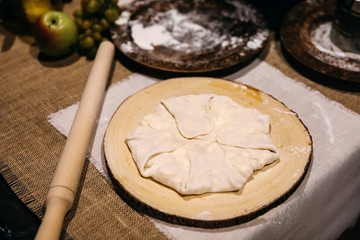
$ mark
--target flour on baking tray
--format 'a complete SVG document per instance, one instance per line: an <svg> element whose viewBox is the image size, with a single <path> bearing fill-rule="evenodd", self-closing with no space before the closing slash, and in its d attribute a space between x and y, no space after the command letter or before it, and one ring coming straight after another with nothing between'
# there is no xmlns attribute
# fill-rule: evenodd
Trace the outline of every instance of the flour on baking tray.
<svg viewBox="0 0 360 240"><path fill-rule="evenodd" d="M177 9L171 9L164 12L159 12L152 17L151 21L145 24L140 19L130 20L130 13L127 11L123 11L120 17L115 24L122 25L127 24L131 30L131 36L135 44L140 48L144 50L154 50L155 47L163 47L186 53L197 52L205 52L213 49L218 46L222 48L234 48L240 45L249 50L253 49L255 50L261 47L269 35L269 31L264 28L257 28L250 33L246 33L246 38L240 34L233 34L223 29L224 23L216 19L210 19L203 14L199 14L196 10L184 13L179 12ZM243 5L235 7L239 8L242 7L238 21L253 22L251 11L253 11L250 6ZM134 50L127 44L123 44L122 50L128 52Z"/></svg>

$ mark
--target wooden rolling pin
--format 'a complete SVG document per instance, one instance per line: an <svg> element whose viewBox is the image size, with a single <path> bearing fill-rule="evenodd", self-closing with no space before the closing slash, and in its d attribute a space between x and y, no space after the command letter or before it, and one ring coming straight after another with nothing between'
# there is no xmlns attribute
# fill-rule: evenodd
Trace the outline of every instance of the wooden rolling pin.
<svg viewBox="0 0 360 240"><path fill-rule="evenodd" d="M93 136L93 131L101 109L104 99L105 92L110 70L113 62L114 50L114 46L111 42L105 41L100 45L94 61L86 84L68 137L51 183L46 200L46 209L44 217L38 231L35 239L44 239L48 240L55 239L59 239L61 233L64 217L71 208L73 204L86 157L90 140Z"/></svg>

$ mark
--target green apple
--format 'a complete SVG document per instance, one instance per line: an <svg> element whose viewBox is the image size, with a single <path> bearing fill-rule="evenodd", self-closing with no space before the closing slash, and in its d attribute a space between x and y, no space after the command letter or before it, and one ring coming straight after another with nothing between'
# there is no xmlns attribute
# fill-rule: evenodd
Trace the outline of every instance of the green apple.
<svg viewBox="0 0 360 240"><path fill-rule="evenodd" d="M63 12L59 11L47 11L40 16L36 21L34 27L34 34L35 42L38 47L42 53L48 56L53 57L59 57L67 55L74 51L76 49L78 40L78 33L76 25L72 19L68 15Z"/></svg>

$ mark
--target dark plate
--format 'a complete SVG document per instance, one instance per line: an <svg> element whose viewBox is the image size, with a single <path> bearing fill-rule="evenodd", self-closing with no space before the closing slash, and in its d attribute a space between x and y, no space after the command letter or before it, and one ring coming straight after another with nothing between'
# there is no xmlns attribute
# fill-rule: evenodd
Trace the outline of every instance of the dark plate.
<svg viewBox="0 0 360 240"><path fill-rule="evenodd" d="M329 31L331 28L331 23L335 9L334 1L316 0L311 1L304 1L297 5L286 15L282 23L280 34L281 41L286 51L298 61L309 68L325 75L347 81L360 82L360 61L359 54L350 55L351 53L344 54L338 51L334 45L328 46L332 43L329 40ZM318 33L316 39L314 33Z"/></svg>
<svg viewBox="0 0 360 240"><path fill-rule="evenodd" d="M234 0L217 1L213 0L165 0L161 1L153 0L138 0L126 7L111 32L114 43L122 53L134 61L152 68L174 72L183 72L187 73L198 72L206 72L224 69L247 61L258 54L265 45L269 37L269 31L266 27L266 22L262 14L253 6L242 1Z"/></svg>

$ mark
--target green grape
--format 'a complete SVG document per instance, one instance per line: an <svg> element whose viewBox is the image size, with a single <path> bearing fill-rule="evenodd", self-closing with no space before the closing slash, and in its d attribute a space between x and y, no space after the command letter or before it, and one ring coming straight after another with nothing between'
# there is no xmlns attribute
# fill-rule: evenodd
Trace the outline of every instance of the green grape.
<svg viewBox="0 0 360 240"><path fill-rule="evenodd" d="M87 29L84 33L85 36L92 36L93 35L93 31L91 29Z"/></svg>
<svg viewBox="0 0 360 240"><path fill-rule="evenodd" d="M109 8L105 10L104 14L106 19L111 23L115 22L118 18L119 16L118 11L114 8Z"/></svg>
<svg viewBox="0 0 360 240"><path fill-rule="evenodd" d="M79 31L82 27L83 20L81 18L77 18L76 17L75 22L78 28Z"/></svg>
<svg viewBox="0 0 360 240"><path fill-rule="evenodd" d="M89 49L95 46L95 42L93 38L89 36L86 36L85 38L80 41L80 47L84 49Z"/></svg>
<svg viewBox="0 0 360 240"><path fill-rule="evenodd" d="M85 35L86 34L79 34L78 37L80 41L83 39L84 39Z"/></svg>
<svg viewBox="0 0 360 240"><path fill-rule="evenodd" d="M92 25L90 20L86 19L87 20L83 20L81 27L83 30L89 29L91 26Z"/></svg>
<svg viewBox="0 0 360 240"><path fill-rule="evenodd" d="M101 41L108 41L110 40L106 37L103 37Z"/></svg>
<svg viewBox="0 0 360 240"><path fill-rule="evenodd" d="M101 25L96 23L92 25L92 30L95 32L100 32L98 33L102 32L103 29Z"/></svg>
<svg viewBox="0 0 360 240"><path fill-rule="evenodd" d="M81 0L81 9L76 10L73 12L74 20L78 26L79 40L78 47L78 51L80 55L85 56L89 59L93 59L95 56L100 43L107 40L110 36L110 28L119 17L120 9L117 4L118 4L118 0Z"/></svg>
<svg viewBox="0 0 360 240"><path fill-rule="evenodd" d="M80 18L83 17L83 11L80 9L78 9L73 12L73 16L76 18Z"/></svg>
<svg viewBox="0 0 360 240"><path fill-rule="evenodd" d="M101 41L103 37L100 32L94 32L92 36L93 36L93 37L97 42L101 42Z"/></svg>
<svg viewBox="0 0 360 240"><path fill-rule="evenodd" d="M104 18L100 19L99 23L102 27L104 30L111 28L110 27L110 25L108 21Z"/></svg>
<svg viewBox="0 0 360 240"><path fill-rule="evenodd" d="M96 0L91 0L86 4L86 8L85 9L87 13L92 14L98 12L100 10L101 6L100 2Z"/></svg>

